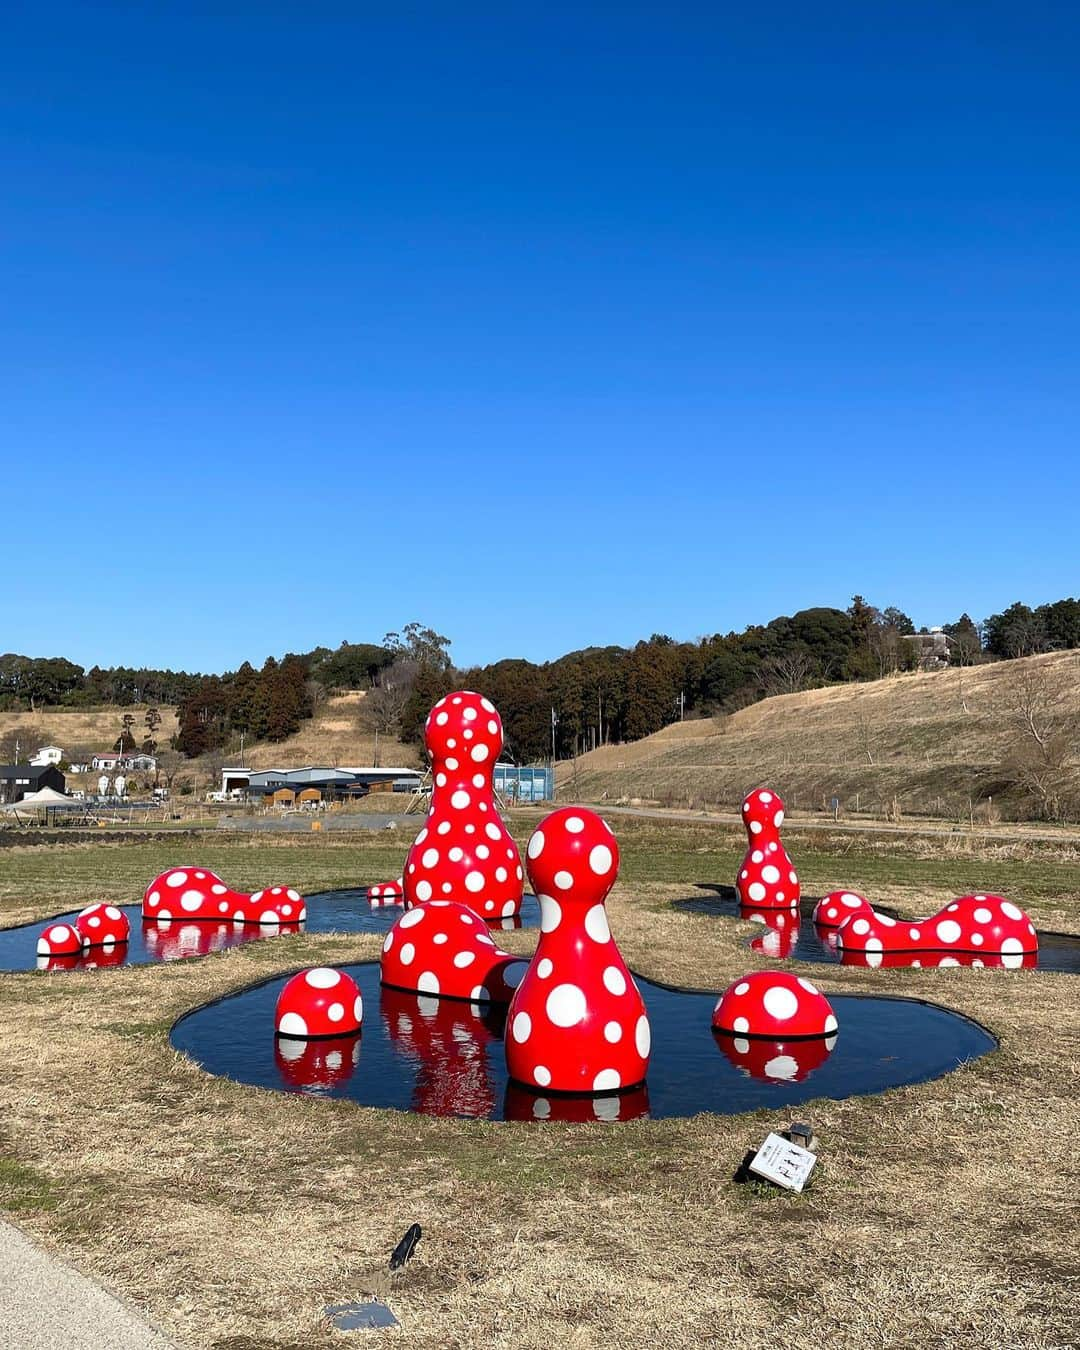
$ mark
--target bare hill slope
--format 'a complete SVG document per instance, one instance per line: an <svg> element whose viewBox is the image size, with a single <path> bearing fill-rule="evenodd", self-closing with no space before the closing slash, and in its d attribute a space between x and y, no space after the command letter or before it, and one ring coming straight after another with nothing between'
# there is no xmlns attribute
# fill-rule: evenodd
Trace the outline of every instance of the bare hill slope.
<svg viewBox="0 0 1080 1350"><path fill-rule="evenodd" d="M677 723L637 743L601 748L559 768L560 786L585 800L639 799L674 806L736 805L748 789L767 780L795 806L817 810L839 796L844 808L888 812L896 810L960 817L990 793L1007 814L1026 815L1036 811L1035 789L1017 784L1015 765L1037 742L1023 725L1025 704L1033 705L1036 730L1049 729L1065 745L1063 765L1057 772L1067 795L1080 793L1080 652L1070 651L970 668L897 676L866 684L845 685L770 698L724 718Z"/></svg>

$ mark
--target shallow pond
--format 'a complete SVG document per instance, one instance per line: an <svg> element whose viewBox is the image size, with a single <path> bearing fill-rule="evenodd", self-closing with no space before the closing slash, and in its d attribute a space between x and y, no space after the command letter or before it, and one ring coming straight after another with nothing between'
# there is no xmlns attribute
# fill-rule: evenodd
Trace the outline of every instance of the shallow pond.
<svg viewBox="0 0 1080 1350"><path fill-rule="evenodd" d="M829 995L839 1022L839 1034L828 1040L780 1042L713 1034L710 1021L717 994L668 988L636 976L651 1021L653 1051L646 1086L618 1096L578 1097L535 1094L508 1081L502 1043L505 1009L381 988L377 961L341 967L358 982L364 1001L364 1023L360 1036L308 1041L290 1040L274 1035L274 1008L287 975L256 984L185 1015L172 1027L171 1042L211 1073L272 1090L313 1094L432 1115L507 1120L619 1120L689 1116L705 1111L724 1114L795 1105L821 1095L840 1099L935 1078L996 1047L996 1040L975 1022L931 1004L903 998Z"/></svg>

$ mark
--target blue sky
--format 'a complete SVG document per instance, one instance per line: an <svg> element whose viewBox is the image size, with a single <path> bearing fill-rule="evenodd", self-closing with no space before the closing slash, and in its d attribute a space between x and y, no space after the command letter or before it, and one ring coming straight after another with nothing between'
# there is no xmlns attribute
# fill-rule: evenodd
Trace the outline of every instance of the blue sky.
<svg viewBox="0 0 1080 1350"><path fill-rule="evenodd" d="M846 605L855 591L929 624L1076 593L1080 334L1080 17L1070 4L364 5L318 4L55 5L8 16L0 66L0 510L22 547L65 563L64 581L0 588L0 649L93 662L222 669L272 653L370 639L415 618L452 636L459 664L519 655L541 660L584 645L725 631L812 604Z"/></svg>

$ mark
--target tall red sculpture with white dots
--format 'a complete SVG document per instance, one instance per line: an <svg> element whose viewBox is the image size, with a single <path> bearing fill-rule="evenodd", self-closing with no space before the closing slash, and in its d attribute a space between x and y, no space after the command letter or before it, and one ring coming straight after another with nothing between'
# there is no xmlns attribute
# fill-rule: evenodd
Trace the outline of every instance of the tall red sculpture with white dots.
<svg viewBox="0 0 1080 1350"><path fill-rule="evenodd" d="M410 906L431 900L449 900L464 904L488 921L513 916L520 911L523 892L523 871L517 847L502 822L495 803L493 781L495 764L503 744L502 722L492 702L473 692L457 691L438 701L425 723L425 741L432 764L432 801L427 820L409 851L403 876L405 903Z"/></svg>
<svg viewBox="0 0 1080 1350"><path fill-rule="evenodd" d="M741 905L750 907L794 909L798 906L801 890L798 876L780 838L780 827L784 818L784 803L776 793L768 789L758 789L747 794L742 805L742 817L748 836L748 847L737 876L736 887Z"/></svg>
<svg viewBox="0 0 1080 1350"><path fill-rule="evenodd" d="M535 955L509 1006L504 1040L510 1078L529 1088L555 1092L608 1093L635 1087L645 1080L652 1038L644 1002L610 933L604 902L617 877L620 853L612 831L596 814L581 807L566 807L547 815L529 841L527 867L541 907L541 932Z"/></svg>

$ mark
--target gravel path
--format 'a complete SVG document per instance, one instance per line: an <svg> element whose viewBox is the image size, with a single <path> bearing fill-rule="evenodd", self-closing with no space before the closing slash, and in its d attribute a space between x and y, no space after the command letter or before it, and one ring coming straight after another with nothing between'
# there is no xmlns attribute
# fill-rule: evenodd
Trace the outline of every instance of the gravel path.
<svg viewBox="0 0 1080 1350"><path fill-rule="evenodd" d="M0 1221L0 1346L21 1350L177 1350L174 1344L156 1331L135 1312L94 1282L42 1249L15 1228Z"/></svg>

